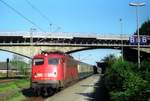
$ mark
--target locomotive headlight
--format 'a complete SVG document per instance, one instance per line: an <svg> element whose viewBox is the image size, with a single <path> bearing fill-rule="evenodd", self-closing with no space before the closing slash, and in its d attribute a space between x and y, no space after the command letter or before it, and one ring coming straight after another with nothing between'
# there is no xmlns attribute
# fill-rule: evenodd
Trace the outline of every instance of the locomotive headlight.
<svg viewBox="0 0 150 101"><path fill-rule="evenodd" d="M41 73L36 73L35 72L34 77L42 77L44 75Z"/></svg>
<svg viewBox="0 0 150 101"><path fill-rule="evenodd" d="M56 77L57 76L57 72L55 71L56 72L48 73L48 77Z"/></svg>
<svg viewBox="0 0 150 101"><path fill-rule="evenodd" d="M48 54L45 54L45 56L48 56Z"/></svg>

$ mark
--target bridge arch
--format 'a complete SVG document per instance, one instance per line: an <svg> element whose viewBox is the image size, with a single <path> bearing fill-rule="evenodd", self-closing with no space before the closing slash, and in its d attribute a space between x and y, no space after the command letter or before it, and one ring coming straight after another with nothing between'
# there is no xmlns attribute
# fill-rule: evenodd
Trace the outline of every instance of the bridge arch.
<svg viewBox="0 0 150 101"><path fill-rule="evenodd" d="M25 55L15 52L9 50L1 49L0 50L0 51L4 51L10 53L12 53L17 55L22 56L26 58L31 59L31 57Z"/></svg>
<svg viewBox="0 0 150 101"><path fill-rule="evenodd" d="M12 53L17 54L21 56L27 57L27 58L31 59L32 57L33 56L41 51L40 50L40 49L45 50L60 50L64 52L67 52L73 50L77 50L83 48L87 48L85 47L77 46L79 47L71 46L67 46L63 45L65 46L61 45L56 46L52 45L45 45L41 44L43 45L36 45L32 46L28 45L19 45L21 46L17 45L12 45L14 46L10 45L0 46L0 50Z"/></svg>
<svg viewBox="0 0 150 101"><path fill-rule="evenodd" d="M89 50L100 49L115 49L120 50L122 48L118 47L87 47L85 48L84 48L73 50L68 51L65 53L69 54L81 51Z"/></svg>

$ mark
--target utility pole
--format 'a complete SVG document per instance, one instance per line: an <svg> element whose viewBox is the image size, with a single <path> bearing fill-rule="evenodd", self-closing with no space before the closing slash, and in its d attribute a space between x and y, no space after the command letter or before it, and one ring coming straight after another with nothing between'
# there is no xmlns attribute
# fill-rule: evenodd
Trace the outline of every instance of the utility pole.
<svg viewBox="0 0 150 101"><path fill-rule="evenodd" d="M30 28L30 45L33 45L33 32L37 29L34 28Z"/></svg>
<svg viewBox="0 0 150 101"><path fill-rule="evenodd" d="M32 59L33 51L33 32L37 29L33 28L30 28L30 55ZM30 61L30 68L32 65L32 61Z"/></svg>

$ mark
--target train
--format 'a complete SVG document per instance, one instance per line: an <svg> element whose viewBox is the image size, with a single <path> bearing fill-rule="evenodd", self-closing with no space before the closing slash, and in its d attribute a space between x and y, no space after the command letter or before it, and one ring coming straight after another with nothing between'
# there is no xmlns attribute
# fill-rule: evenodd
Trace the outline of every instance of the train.
<svg viewBox="0 0 150 101"><path fill-rule="evenodd" d="M66 87L70 84L93 74L93 66L76 60L71 56L60 51L42 51L42 52L33 56L32 63L31 83L31 87L36 95L45 94L52 92L52 90L59 90Z"/></svg>

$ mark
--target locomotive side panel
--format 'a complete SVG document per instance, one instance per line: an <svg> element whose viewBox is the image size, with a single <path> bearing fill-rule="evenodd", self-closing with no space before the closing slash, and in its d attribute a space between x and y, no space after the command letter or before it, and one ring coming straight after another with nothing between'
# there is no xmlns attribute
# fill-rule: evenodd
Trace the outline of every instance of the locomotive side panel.
<svg viewBox="0 0 150 101"><path fill-rule="evenodd" d="M69 57L66 57L65 62L64 66L65 64L64 69L64 73L65 77L64 75L65 79L65 83L66 85L71 82L75 81L79 78L78 77L77 65L76 61Z"/></svg>

